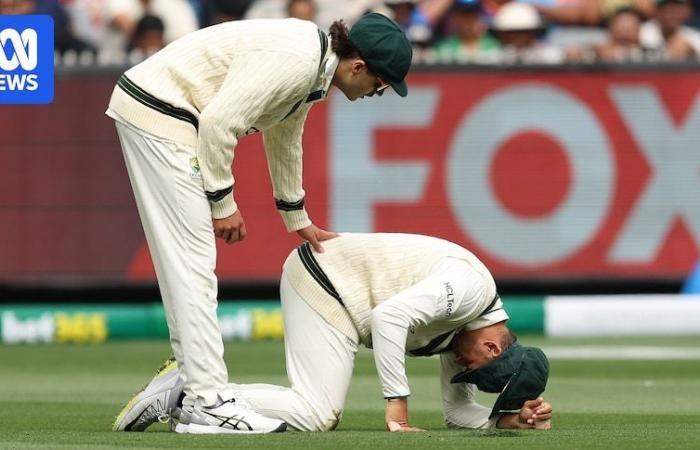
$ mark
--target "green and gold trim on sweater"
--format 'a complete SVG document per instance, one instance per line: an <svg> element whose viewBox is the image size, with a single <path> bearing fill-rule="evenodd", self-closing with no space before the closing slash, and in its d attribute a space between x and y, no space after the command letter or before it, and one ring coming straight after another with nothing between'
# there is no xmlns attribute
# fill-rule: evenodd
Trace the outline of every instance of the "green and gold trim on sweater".
<svg viewBox="0 0 700 450"><path fill-rule="evenodd" d="M116 84L132 98L142 104L159 112L170 116L177 119L191 123L197 129L199 125L198 118L190 112L184 109L176 107L155 97L142 89L130 80L126 75L122 75Z"/></svg>

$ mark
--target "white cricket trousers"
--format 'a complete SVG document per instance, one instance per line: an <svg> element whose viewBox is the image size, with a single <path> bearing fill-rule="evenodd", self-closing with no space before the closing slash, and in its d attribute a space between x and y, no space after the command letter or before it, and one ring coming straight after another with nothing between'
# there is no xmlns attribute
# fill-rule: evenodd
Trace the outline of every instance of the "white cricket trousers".
<svg viewBox="0 0 700 450"><path fill-rule="evenodd" d="M283 272L280 285L281 303L284 320L286 366L290 388L265 384L231 384L236 399L241 399L253 410L268 417L283 420L292 428L301 431L330 431L337 426L344 408L346 396L352 376L355 355L358 348L358 344L330 325L314 310L310 307L294 289Z"/></svg>
<svg viewBox="0 0 700 450"><path fill-rule="evenodd" d="M192 405L197 402L207 406L218 402L217 394L227 388L228 375L223 356L224 348L217 317L217 280L215 275L216 251L210 208L196 162L196 153L194 148L161 139L118 120L116 126L139 213L156 273L167 320L171 345L185 381L185 404Z"/></svg>

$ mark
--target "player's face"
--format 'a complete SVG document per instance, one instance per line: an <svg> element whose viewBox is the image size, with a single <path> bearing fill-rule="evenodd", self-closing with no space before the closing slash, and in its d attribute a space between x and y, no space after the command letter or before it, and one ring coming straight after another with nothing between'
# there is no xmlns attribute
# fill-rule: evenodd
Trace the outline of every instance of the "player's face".
<svg viewBox="0 0 700 450"><path fill-rule="evenodd" d="M479 368L483 366L489 362L493 359L490 354L483 349L479 347L474 348L462 353L456 354L456 362L464 367L468 370L474 370Z"/></svg>
<svg viewBox="0 0 700 450"><path fill-rule="evenodd" d="M349 75L343 84L340 88L347 98L352 101L366 97L372 97L375 95L381 96L385 89L389 87L389 84L383 80L380 76L369 69L362 60L357 60L351 65Z"/></svg>
<svg viewBox="0 0 700 450"><path fill-rule="evenodd" d="M475 370L485 365L495 358L500 354L500 350L496 350L494 342L486 339L476 337L469 333L461 333L455 343L453 350L456 356L455 360L458 364L463 366L468 370Z"/></svg>
<svg viewBox="0 0 700 450"><path fill-rule="evenodd" d="M379 75L372 72L368 71L369 74L372 78L373 85L372 86L372 91L367 95L371 97L375 95L381 96L384 92L390 85L385 81Z"/></svg>

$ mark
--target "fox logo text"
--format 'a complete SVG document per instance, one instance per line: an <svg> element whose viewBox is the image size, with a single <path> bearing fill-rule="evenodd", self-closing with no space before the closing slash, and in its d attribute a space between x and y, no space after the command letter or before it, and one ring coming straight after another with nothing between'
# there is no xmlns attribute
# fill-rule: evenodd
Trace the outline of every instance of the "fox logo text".
<svg viewBox="0 0 700 450"><path fill-rule="evenodd" d="M50 16L38 15L20 15L16 16L0 16L0 104L46 104L52 101L54 92L53 35L53 20Z"/></svg>

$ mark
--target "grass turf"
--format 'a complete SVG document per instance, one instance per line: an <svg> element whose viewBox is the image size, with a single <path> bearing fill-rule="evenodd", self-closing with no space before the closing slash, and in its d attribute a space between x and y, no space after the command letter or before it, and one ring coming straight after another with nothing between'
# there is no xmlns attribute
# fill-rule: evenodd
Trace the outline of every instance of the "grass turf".
<svg viewBox="0 0 700 450"><path fill-rule="evenodd" d="M507 448L531 446L540 448L700 448L700 409L697 404L700 397L700 361L590 361L554 360L546 397L555 407L554 428L549 432L494 430L446 430L441 420L437 359L409 358L408 370L413 395L410 401L411 423L429 430L418 434L391 434L383 431L383 404L370 352L362 351L357 357L354 377L344 415L338 430L328 433L289 433L261 436L193 436L168 433L165 425L155 425L145 433L114 433L109 431L112 420L123 402L148 380L169 351L166 342L120 342L93 346L0 346L0 449L169 449L186 448L209 449L250 448L318 449L369 448ZM282 343L277 342L227 344L226 358L233 381L286 384ZM680 339L552 340L525 337L525 344L543 346L600 344L698 347L699 338ZM494 398L485 395L483 402L488 405Z"/></svg>

